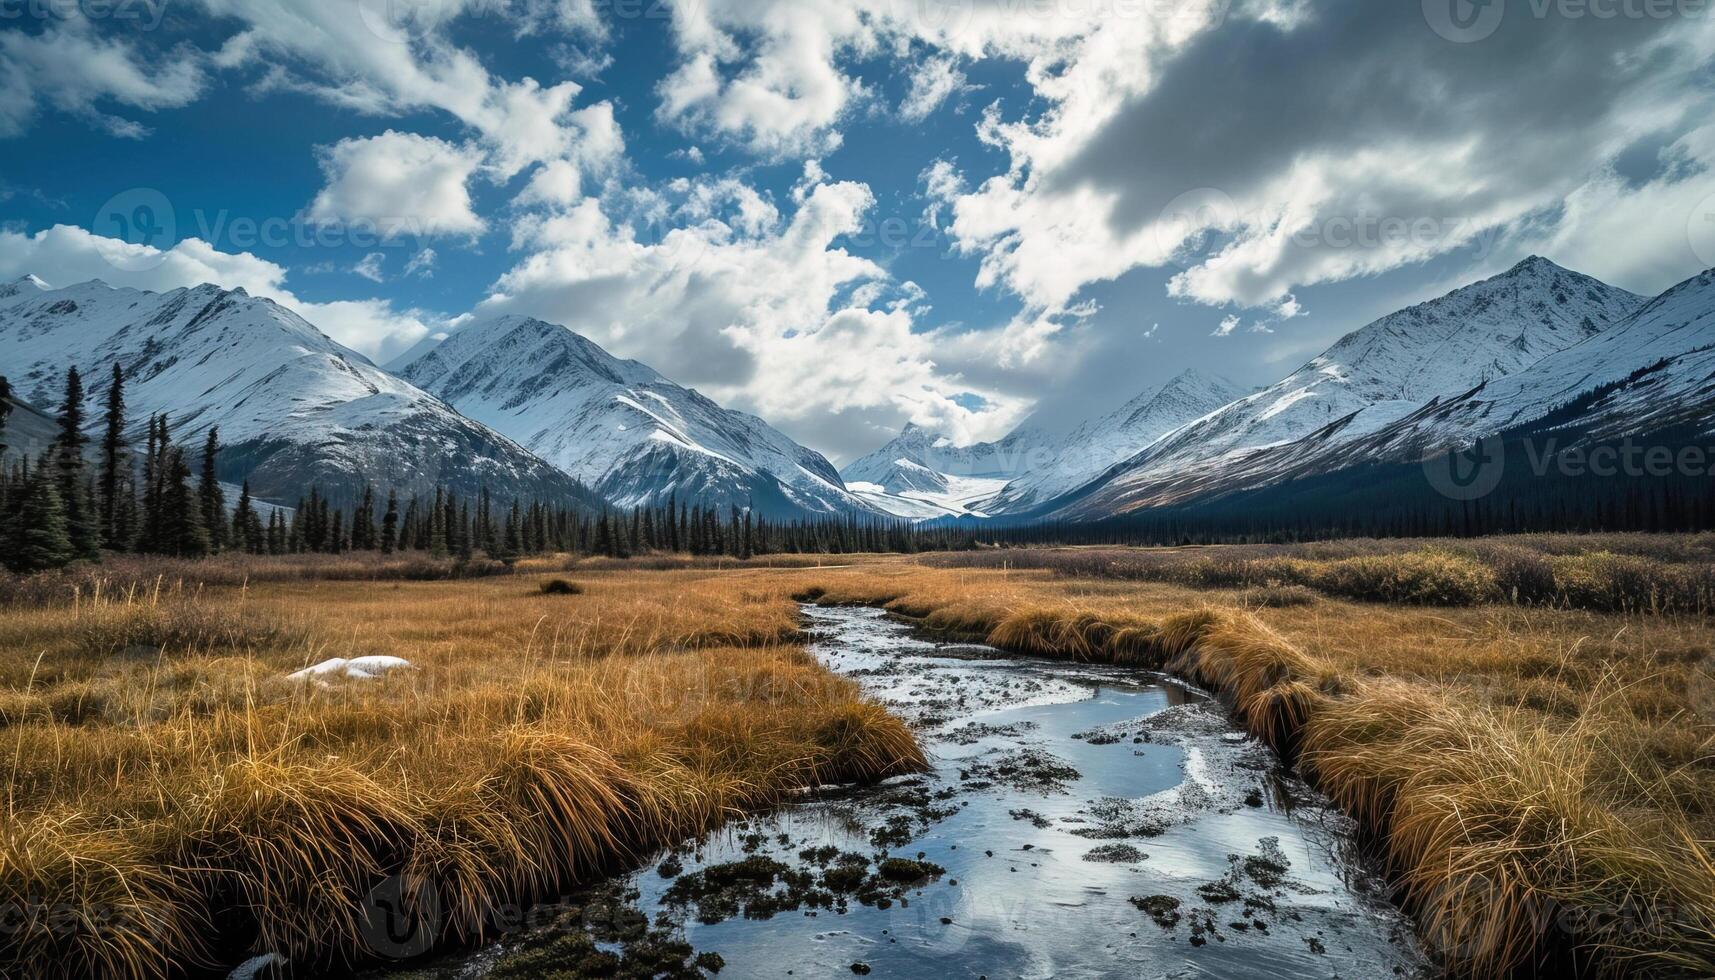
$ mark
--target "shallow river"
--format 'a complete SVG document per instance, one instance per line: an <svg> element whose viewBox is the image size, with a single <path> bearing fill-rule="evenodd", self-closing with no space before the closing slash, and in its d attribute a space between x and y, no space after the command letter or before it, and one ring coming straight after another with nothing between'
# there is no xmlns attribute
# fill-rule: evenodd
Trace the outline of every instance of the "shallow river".
<svg viewBox="0 0 1715 980"><path fill-rule="evenodd" d="M590 955L589 967L722 964L722 977L889 977L1364 978L1429 975L1408 924L1355 859L1349 822L1296 779L1282 773L1269 750L1234 731L1219 705L1171 681L1132 670L1009 657L989 648L931 643L875 609L806 607L817 656L913 725L931 759L932 772L865 789L824 789L770 816L750 819L661 855L649 866L537 921L540 925L493 947L411 972L443 977L530 976Z"/></svg>

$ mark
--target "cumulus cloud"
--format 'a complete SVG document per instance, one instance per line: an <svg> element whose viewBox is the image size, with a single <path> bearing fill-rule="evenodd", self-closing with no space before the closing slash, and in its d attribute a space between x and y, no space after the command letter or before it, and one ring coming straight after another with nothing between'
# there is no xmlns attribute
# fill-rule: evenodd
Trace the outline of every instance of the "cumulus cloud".
<svg viewBox="0 0 1715 980"><path fill-rule="evenodd" d="M199 0L208 11L239 25L215 59L224 69L263 68L257 87L301 92L345 108L377 116L431 108L448 113L473 131L490 167L503 179L536 164L566 158L597 167L624 149L609 105L573 108L582 86L567 80L546 86L530 76L512 80L494 76L475 54L448 41L447 30L462 17L507 13L516 33L557 32L596 42L606 37L600 17L588 0L516 0L498 5L486 0L434 0L411 4L341 4L315 0Z"/></svg>
<svg viewBox="0 0 1715 980"><path fill-rule="evenodd" d="M920 62L911 73L909 90L899 109L901 117L908 122L920 122L926 119L950 99L955 99L975 88L967 84L966 75L959 69L957 60L951 57L931 57Z"/></svg>
<svg viewBox="0 0 1715 980"><path fill-rule="evenodd" d="M486 224L473 212L467 183L481 162L473 151L436 138L390 130L376 137L344 139L321 152L321 165L328 182L309 206L308 219L319 224L358 224L376 229L383 237L481 234Z"/></svg>
<svg viewBox="0 0 1715 980"><path fill-rule="evenodd" d="M697 386L718 400L757 413L836 455L866 450L876 428L915 420L962 438L990 435L997 413L1015 411L1019 400L981 389L978 408L968 408L959 397L977 387L939 368L934 359L938 335L915 331L910 306L922 293L914 284L895 284L883 268L840 247L839 239L857 231L874 202L870 189L859 183L826 181L814 167L811 178L799 186L790 215L755 190L733 179L675 182L664 190L665 223L615 220L598 200L587 198L570 207L523 214L514 226L514 244L523 254L482 305L483 312L521 312L572 327L620 356L637 357L683 384Z"/></svg>
<svg viewBox="0 0 1715 980"><path fill-rule="evenodd" d="M1197 302L1274 308L1284 318L1300 313L1294 288L1371 275L1464 249L1477 258L1505 231L1543 220L1564 228L1554 211L1566 200L1576 209L1622 190L1606 175L1612 160L1634 142L1656 132L1682 133L1709 117L1709 93L1695 79L1715 46L1707 18L1514 18L1481 43L1455 44L1432 32L1417 9L1352 0L1298 6L1255 0L1235 4L1225 20L1104 23L1077 42L1064 68L1036 80L1050 107L1040 118L1009 122L991 114L983 135L1012 154L1012 168L956 198L953 230L962 247L983 259L980 282L1007 286L1032 305L1055 309L1089 285L1140 267L1179 267L1171 293ZM1689 251L1680 248L1676 266L1685 270ZM1642 225L1647 209L1625 219Z"/></svg>
<svg viewBox="0 0 1715 980"><path fill-rule="evenodd" d="M42 105L85 118L116 136L136 138L147 134L148 129L134 119L111 114L103 106L118 106L147 112L187 105L201 94L205 84L202 54L187 46L165 51L143 49L124 40L97 36L88 18L74 8L48 20L39 34L13 28L0 32L0 88L7 94L0 102L0 138L24 134Z"/></svg>
<svg viewBox="0 0 1715 980"><path fill-rule="evenodd" d="M333 339L377 360L385 360L427 336L437 319L418 310L401 311L378 299L321 303L304 302L285 287L286 268L248 253L226 253L199 239L188 238L164 250L100 236L75 226L57 225L32 234L0 230L0 281L34 273L56 287L99 279L111 285L161 291L213 283L226 288L242 288L253 296L270 298L298 313Z"/></svg>

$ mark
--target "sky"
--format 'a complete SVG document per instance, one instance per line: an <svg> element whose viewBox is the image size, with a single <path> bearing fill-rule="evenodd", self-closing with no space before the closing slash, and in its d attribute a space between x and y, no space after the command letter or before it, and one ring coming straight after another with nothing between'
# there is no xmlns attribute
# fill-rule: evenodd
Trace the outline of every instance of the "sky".
<svg viewBox="0 0 1715 980"><path fill-rule="evenodd" d="M1366 321L1503 270L1532 253L1640 293L1654 294L1715 264L1715 20L1710 0L300 0L0 0L0 275L164 289L211 282L274 298L380 364L472 317L519 312L563 324L731 407L753 412L839 463L866 453L911 421L964 443L997 438L1027 419L1067 429L1193 367L1248 385L1267 385Z"/></svg>

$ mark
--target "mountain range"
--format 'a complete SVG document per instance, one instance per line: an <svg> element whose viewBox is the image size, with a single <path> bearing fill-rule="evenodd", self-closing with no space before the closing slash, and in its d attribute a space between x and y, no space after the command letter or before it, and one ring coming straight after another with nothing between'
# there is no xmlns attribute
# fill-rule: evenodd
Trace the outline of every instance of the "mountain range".
<svg viewBox="0 0 1715 980"><path fill-rule="evenodd" d="M820 454L799 445L754 416L723 408L694 390L677 385L643 363L615 358L596 344L562 326L522 316L504 316L468 322L437 343L420 346L389 365L400 376L443 399L466 416L505 435L621 507L656 506L674 498L725 507L749 507L768 516L834 514L862 510L865 506L850 494L832 464Z"/></svg>
<svg viewBox="0 0 1715 980"><path fill-rule="evenodd" d="M999 441L963 446L916 424L842 470L754 416L732 410L636 361L620 359L563 326L524 316L469 316L384 367L341 345L275 302L208 285L157 293L90 282L56 289L31 276L0 287L0 360L20 397L44 409L58 404L66 365L76 364L86 379L93 419L112 363L122 366L135 427L150 413L168 412L180 440L220 425L223 479L249 479L257 495L288 502L314 484L338 498L369 482L418 493L436 487L629 508L674 500L751 509L774 518L845 515L907 519L1093 520L1216 498L1460 448L1498 433L1551 432L1586 441L1665 431L1709 436L1715 395L1715 271L1650 300L1534 257L1501 274L1364 325L1274 385L1251 392L1195 369L1146 388L1122 406L1064 433L1030 420Z"/></svg>

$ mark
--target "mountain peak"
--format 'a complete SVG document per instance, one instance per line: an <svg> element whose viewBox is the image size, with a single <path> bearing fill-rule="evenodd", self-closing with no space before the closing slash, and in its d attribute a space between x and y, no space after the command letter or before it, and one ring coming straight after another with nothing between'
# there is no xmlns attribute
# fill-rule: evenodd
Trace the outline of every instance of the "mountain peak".
<svg viewBox="0 0 1715 980"><path fill-rule="evenodd" d="M1494 278L1499 279L1513 279L1527 277L1547 277L1564 274L1574 274L1569 270L1546 258L1534 254L1517 263L1506 272Z"/></svg>

